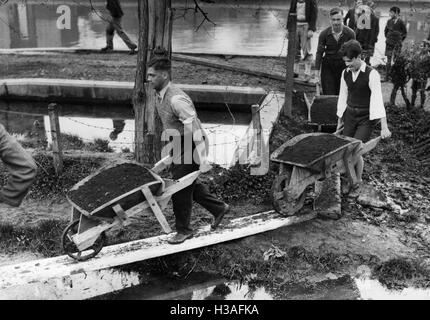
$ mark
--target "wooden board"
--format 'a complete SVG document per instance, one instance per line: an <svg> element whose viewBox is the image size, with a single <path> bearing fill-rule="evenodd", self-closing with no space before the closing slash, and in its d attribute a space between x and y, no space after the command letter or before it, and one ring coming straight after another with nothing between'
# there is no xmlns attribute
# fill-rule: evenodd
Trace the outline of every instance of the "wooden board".
<svg viewBox="0 0 430 320"><path fill-rule="evenodd" d="M164 235L106 247L94 258L84 262L78 262L67 256L62 256L37 260L6 266L0 267L0 291L12 287L32 283L36 284L51 279L57 278L62 279L69 276L145 260L191 250L254 235L310 220L316 217L315 213L299 216L283 217L273 211L271 211L231 220L228 225L211 232L209 224L197 230L195 236L181 244L175 245L168 244L167 240L171 235Z"/></svg>

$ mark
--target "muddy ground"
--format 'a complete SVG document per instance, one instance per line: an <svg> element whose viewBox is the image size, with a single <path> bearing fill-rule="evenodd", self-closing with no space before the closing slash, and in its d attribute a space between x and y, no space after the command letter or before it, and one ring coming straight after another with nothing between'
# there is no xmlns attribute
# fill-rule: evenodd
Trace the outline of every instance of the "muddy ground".
<svg viewBox="0 0 430 320"><path fill-rule="evenodd" d="M398 107L387 107L388 121L394 137L388 142L382 142L365 158L366 162L364 180L369 184L393 198L402 210L398 211L388 208L365 207L350 199L344 197L342 203L343 217L336 221L319 219L240 240L153 260L123 268L179 277L200 271L213 272L229 278L245 280L271 288L275 297L284 299L291 293L291 283L301 282L304 291L317 290L315 282L324 284L328 274L344 274L357 275L364 265L369 267L373 276L390 288L409 286L430 287L430 234L429 221L430 169L422 165L414 153L414 145L429 132L423 127L430 122L430 116L420 109L408 113L398 97ZM67 225L70 215L70 206L65 199L65 192L76 182L116 157L131 158L131 154L114 154L70 151L81 164L72 161L66 169L66 178L53 176L53 169L45 150L31 150L36 155L40 155L40 167L38 181L21 207L12 209L0 206L0 265L62 254L59 240L62 229ZM0 73L3 78L25 78L32 77L134 81L136 57L122 54L57 54L48 56L0 55ZM236 167L229 171L219 168L203 178L217 194L233 205L235 217L272 209L268 198L269 188L277 169L273 164L270 173L264 177L251 177L243 167ZM268 90L283 90L283 82L179 62L173 62L173 79L179 83L262 87ZM305 116L297 109L292 119L280 118L271 140L271 151L296 134L311 132L312 128L305 126ZM117 243L157 234L161 230L153 216L137 220L125 230L114 230L110 235L110 243ZM230 61L245 65L251 65L260 70L283 71L283 60L277 59L232 57ZM197 205L193 217L193 226L211 223L211 217ZM385 101L389 100L391 84L383 83ZM166 211L167 220L173 225L173 215L170 206ZM304 103L297 97L296 106ZM264 261L264 252L271 257Z"/></svg>

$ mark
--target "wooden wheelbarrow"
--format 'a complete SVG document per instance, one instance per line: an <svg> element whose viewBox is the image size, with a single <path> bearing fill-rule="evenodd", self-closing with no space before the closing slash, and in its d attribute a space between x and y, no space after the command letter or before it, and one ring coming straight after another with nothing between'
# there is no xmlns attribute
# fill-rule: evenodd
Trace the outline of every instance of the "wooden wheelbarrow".
<svg viewBox="0 0 430 320"><path fill-rule="evenodd" d="M89 212L83 209L68 197L67 197L72 206L72 221L64 230L62 236L62 246L65 253L74 259L80 261L84 261L94 257L99 253L105 244L106 240L105 232L117 226L123 227L127 225L131 217L139 215L143 213L153 213L160 224L162 229L166 234L172 231L162 211L167 205L173 194L191 185L202 172L199 170L191 173L178 180L162 179L157 173L163 170L168 164L171 158L167 157L158 162L152 169L147 169L153 177L154 181L144 184L125 193ZM140 164L135 162L126 162L122 161L110 166L103 168L76 184L70 191L76 190L93 179L100 172L124 163L131 163L144 167Z"/></svg>
<svg viewBox="0 0 430 320"><path fill-rule="evenodd" d="M308 112L308 124L311 126L316 127L318 132L321 132L323 128L326 129L334 129L337 125L338 119L336 114L337 110L338 95L320 95L320 87L318 83L316 83L316 95L313 97L309 97L307 93L304 93L304 100L306 104Z"/></svg>
<svg viewBox="0 0 430 320"><path fill-rule="evenodd" d="M288 141L271 154L270 160L279 164L279 174L273 181L270 195L273 206L276 211L283 215L290 216L296 213L303 207L307 193L306 190L308 186L314 183L318 180L323 180L329 177L334 173L346 173L347 177L352 184L358 183L354 167L358 157L370 151L377 145L381 138L376 138L364 144L360 140L348 137L325 133L307 133L295 137ZM344 140L345 144L307 163L298 161L298 162L285 161L280 158L286 148L294 145L303 139L313 136L334 136Z"/></svg>

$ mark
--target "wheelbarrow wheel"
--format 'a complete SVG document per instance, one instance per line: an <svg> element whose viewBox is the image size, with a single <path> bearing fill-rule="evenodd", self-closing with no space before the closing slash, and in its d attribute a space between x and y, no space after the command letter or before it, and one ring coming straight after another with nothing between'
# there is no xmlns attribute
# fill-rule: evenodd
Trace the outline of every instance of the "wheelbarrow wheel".
<svg viewBox="0 0 430 320"><path fill-rule="evenodd" d="M272 184L271 191L270 195L272 204L275 210L279 213L284 216L292 216L302 208L304 204L306 196L306 191L303 192L298 198L294 199L288 195L288 194L284 189L289 185L291 178L291 171L287 171L280 175L275 178Z"/></svg>
<svg viewBox="0 0 430 320"><path fill-rule="evenodd" d="M66 227L63 232L62 237L62 246L65 253L72 258L78 261L85 261L94 257L101 251L106 241L106 236L104 232L98 238L91 247L88 248L83 251L79 251L79 250L71 238L78 233L79 223L80 220L75 220Z"/></svg>

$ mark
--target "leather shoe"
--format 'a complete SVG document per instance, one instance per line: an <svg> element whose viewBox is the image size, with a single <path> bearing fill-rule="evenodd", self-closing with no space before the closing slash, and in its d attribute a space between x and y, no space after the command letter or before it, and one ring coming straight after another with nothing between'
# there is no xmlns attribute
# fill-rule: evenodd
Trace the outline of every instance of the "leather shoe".
<svg viewBox="0 0 430 320"><path fill-rule="evenodd" d="M226 209L218 216L214 219L214 221L211 226L211 229L214 230L218 227L225 215L229 212L230 212L230 207L231 206L227 205Z"/></svg>
<svg viewBox="0 0 430 320"><path fill-rule="evenodd" d="M167 240L168 243L173 244L178 244L182 243L186 240L193 237L193 233L183 234L185 233L176 233L175 235Z"/></svg>
<svg viewBox="0 0 430 320"><path fill-rule="evenodd" d="M99 51L103 53L108 53L113 51L113 49L114 48L110 47L107 46L103 48Z"/></svg>

